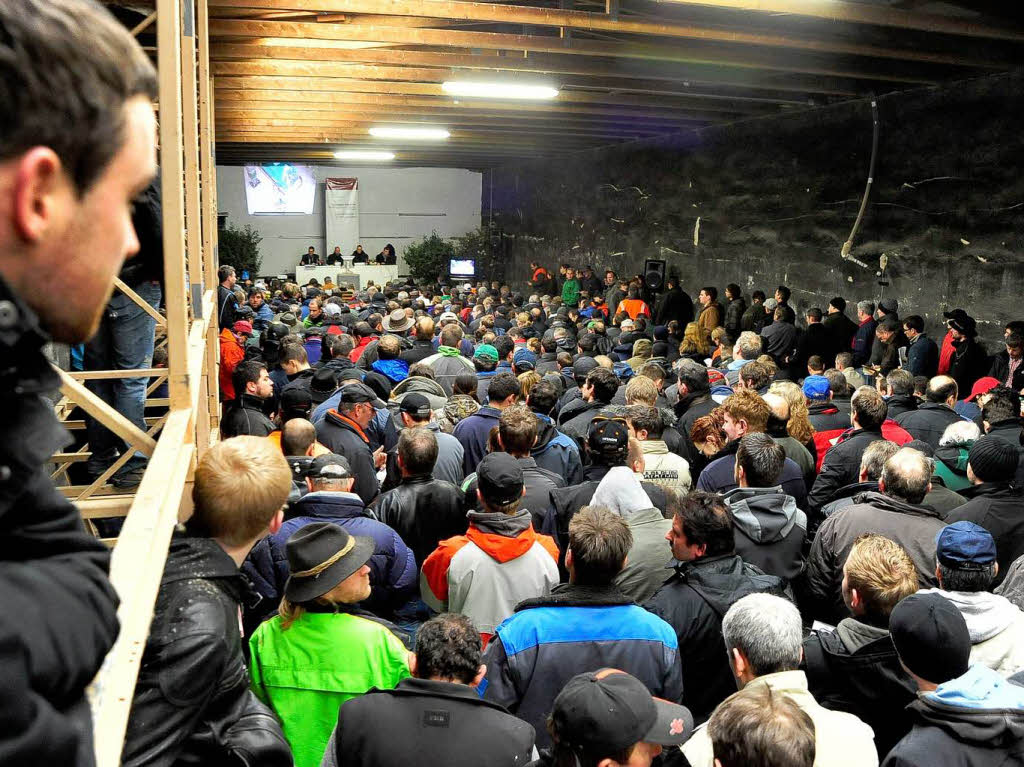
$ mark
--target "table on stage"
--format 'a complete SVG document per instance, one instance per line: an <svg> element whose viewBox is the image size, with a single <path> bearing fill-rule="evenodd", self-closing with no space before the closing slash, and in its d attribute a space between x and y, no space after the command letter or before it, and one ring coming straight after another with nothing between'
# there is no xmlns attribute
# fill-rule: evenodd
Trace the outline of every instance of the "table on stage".
<svg viewBox="0 0 1024 767"><path fill-rule="evenodd" d="M377 286L399 277L399 270L398 265L356 264L347 269L345 265L321 266L304 266L300 265L296 267L296 280L299 285L306 285L312 277L322 286L326 277L330 277L335 284L348 283L354 283L357 289L362 289L371 279Z"/></svg>

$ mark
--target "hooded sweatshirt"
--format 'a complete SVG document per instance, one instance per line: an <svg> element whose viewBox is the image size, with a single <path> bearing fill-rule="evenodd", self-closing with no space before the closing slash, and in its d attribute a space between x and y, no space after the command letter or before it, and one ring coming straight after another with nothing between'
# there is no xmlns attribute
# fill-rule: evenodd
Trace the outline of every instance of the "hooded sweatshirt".
<svg viewBox="0 0 1024 767"><path fill-rule="evenodd" d="M510 515L498 512L468 512L469 528L466 534L444 540L423 563L420 581L422 598L433 610L463 614L471 619L486 643L502 621L513 613L516 605L523 600L547 595L558 582L558 550L552 537L537 534L532 527L530 511L523 509Z"/></svg>
<svg viewBox="0 0 1024 767"><path fill-rule="evenodd" d="M807 534L807 517L797 506L793 497L783 492L781 485L770 488L737 488L725 494L724 499L729 507L735 532L736 550L743 560L755 565L767 574L775 575L789 582L802 572L804 563L802 551Z"/></svg>
<svg viewBox="0 0 1024 767"><path fill-rule="evenodd" d="M939 589L928 589L924 591L938 593L953 603L961 613L968 627L972 645L970 663L985 665L1006 678L1024 669L1024 612L1002 596L988 592L972 592L946 591Z"/></svg>
<svg viewBox="0 0 1024 767"><path fill-rule="evenodd" d="M910 706L916 720L911 732L896 745L883 763L883 767L1006 767L1024 762L1024 689L1003 679L999 674L980 664L973 664L964 675L940 685L932 692L920 694Z"/></svg>
<svg viewBox="0 0 1024 767"><path fill-rule="evenodd" d="M612 467L599 483L589 505L608 508L625 520L633 536L633 543L628 553L626 565L613 581L619 590L639 603L646 601L664 582L670 574L669 568L672 562L672 554L665 537L672 524L653 504L637 478L627 466Z"/></svg>

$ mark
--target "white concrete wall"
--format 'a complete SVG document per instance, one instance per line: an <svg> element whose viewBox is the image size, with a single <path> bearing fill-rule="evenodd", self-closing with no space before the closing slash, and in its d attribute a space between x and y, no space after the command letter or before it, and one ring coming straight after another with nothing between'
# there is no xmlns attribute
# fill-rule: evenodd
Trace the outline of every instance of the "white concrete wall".
<svg viewBox="0 0 1024 767"><path fill-rule="evenodd" d="M262 235L261 252L263 257L261 273L265 275L293 272L300 256L312 244L323 257L333 250L335 243L325 243L323 179L327 177L355 177L359 179L360 239L364 249L372 258L387 243L393 243L399 258L399 266L404 267L402 255L407 245L435 231L443 238L462 235L481 225L481 173L460 169L436 168L410 168L402 169L365 167L313 166L318 183L312 215L294 214L247 214L242 166L217 166L218 212L227 215L227 223L240 228L249 224Z"/></svg>

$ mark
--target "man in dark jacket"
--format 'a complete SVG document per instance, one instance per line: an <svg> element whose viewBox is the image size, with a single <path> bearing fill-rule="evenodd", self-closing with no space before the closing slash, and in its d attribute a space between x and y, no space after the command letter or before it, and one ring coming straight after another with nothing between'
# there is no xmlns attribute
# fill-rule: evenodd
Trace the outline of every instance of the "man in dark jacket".
<svg viewBox="0 0 1024 767"><path fill-rule="evenodd" d="M232 380L237 396L221 420L221 434L224 439L236 436L250 436L265 437L277 429L276 425L265 415L264 410L267 402L273 395L273 384L264 363L258 360L247 360L240 363L232 374Z"/></svg>
<svg viewBox="0 0 1024 767"><path fill-rule="evenodd" d="M809 420L816 432L828 432L838 430L843 431L850 427L849 411L845 412L832 402L834 394L830 380L824 376L808 376L803 382L803 392L807 401ZM842 383L844 392L848 388L844 379Z"/></svg>
<svg viewBox="0 0 1024 767"><path fill-rule="evenodd" d="M750 331L759 334L763 328L766 322L766 317L763 305L766 297L764 292L760 290L756 290L752 293L750 306L745 310L741 318L740 327L741 331Z"/></svg>
<svg viewBox="0 0 1024 767"><path fill-rule="evenodd" d="M901 415L918 409L919 402L914 393L914 376L907 370L898 368L886 374L886 401L888 410L887 417L898 422Z"/></svg>
<svg viewBox="0 0 1024 767"><path fill-rule="evenodd" d="M350 464L355 480L353 490L362 500L364 504L369 504L379 493L379 485L376 474L377 469L385 464L386 458L382 446L372 453L367 432L376 414L373 403L378 399L370 388L359 382L350 382L340 391L338 408L330 410L324 418L316 424L318 441L334 453L344 456Z"/></svg>
<svg viewBox="0 0 1024 767"><path fill-rule="evenodd" d="M807 376L807 364L809 359L814 356L819 356L824 361L830 359L830 354L834 354L833 339L823 321L823 313L819 307L811 307L805 313L807 327L799 335L795 351L790 364L790 373L793 380L799 380Z"/></svg>
<svg viewBox="0 0 1024 767"><path fill-rule="evenodd" d="M498 626L483 658L488 670L479 690L484 700L500 704L536 728L538 747L551 743L544 724L555 698L567 681L580 672L608 667L622 670L640 679L654 695L677 703L684 695L678 647L672 627L626 598L612 583L623 567L633 539L625 520L606 509L588 508L573 518L566 560L570 576L569 583L555 588L550 595L520 602L514 614Z"/></svg>
<svg viewBox="0 0 1024 767"><path fill-rule="evenodd" d="M760 332L765 353L769 354L780 368L786 368L795 350L797 341L797 331L794 325L786 320L787 314L786 309L778 304L773 313L774 321Z"/></svg>
<svg viewBox="0 0 1024 767"><path fill-rule="evenodd" d="M410 347L403 350L400 355L400 359L406 361L410 366L434 355L437 351L433 346L434 334L434 320L428 316L422 316L416 320L414 339Z"/></svg>
<svg viewBox="0 0 1024 767"><path fill-rule="evenodd" d="M935 376L938 369L939 351L935 342L924 331L924 319L918 315L910 315L903 320L903 329L908 340L907 355L907 369L912 376L924 376L930 378Z"/></svg>
<svg viewBox="0 0 1024 767"><path fill-rule="evenodd" d="M84 529L79 510L55 489L44 464L71 441L44 395L59 390L61 382L41 350L49 340L78 345L93 335L108 302L113 278L139 246L131 222L131 204L156 175L155 126L151 103L157 96L156 75L145 54L125 28L95 3L26 1L0 4L0 77L5 117L0 123L0 300L0 401L3 405L0 421L0 587L4 596L0 632L0 718L0 764L88 765L95 762L89 706L83 695L118 635L117 596L107 579L110 551Z"/></svg>
<svg viewBox="0 0 1024 767"><path fill-rule="evenodd" d="M1013 481L1016 486L1024 488L1024 432L1020 415L1021 403L1020 394L1001 386L990 390L983 406L980 420L986 435L999 437L1017 447L1020 454L1017 471Z"/></svg>
<svg viewBox="0 0 1024 767"><path fill-rule="evenodd" d="M953 350L949 365L948 375L956 380L959 391L970 392L976 379L985 376L990 366L984 347L978 342L976 323L972 317L964 314L955 316L947 321L952 342Z"/></svg>
<svg viewBox="0 0 1024 767"><path fill-rule="evenodd" d="M830 300L827 311L827 315L822 322L832 338L831 355L823 357L826 367L830 367L834 362L834 358L837 353L849 351L852 347L852 340L859 326L845 314L846 302L844 298L836 296Z"/></svg>
<svg viewBox="0 0 1024 767"><path fill-rule="evenodd" d="M464 475L472 474L481 460L488 451L488 440L492 429L498 426L498 419L502 411L515 403L520 392L519 381L510 373L501 373L490 379L490 398L487 404L458 423L452 433L464 448Z"/></svg>
<svg viewBox="0 0 1024 767"><path fill-rule="evenodd" d="M1011 333L1005 337L1005 350L995 355L988 375L999 380L1001 386L1006 386L1016 392L1024 391L1024 337L1017 333Z"/></svg>
<svg viewBox="0 0 1024 767"><path fill-rule="evenodd" d="M971 636L965 621L955 606L938 593L911 595L896 606L890 618L890 631L899 659L917 684L918 696L908 707L914 719L913 729L889 753L881 767L991 767L995 765L1014 765L1024 762L1024 689L981 664L970 666Z"/></svg>
<svg viewBox="0 0 1024 767"><path fill-rule="evenodd" d="M804 642L804 666L810 693L823 707L856 715L872 728L880 759L911 729L911 718L905 707L916 698L916 686L901 666L888 632L890 614L898 602L918 591L918 579L914 563L902 547L881 535L869 534L855 541L843 568L842 596L849 613L834 630L816 629Z"/></svg>
<svg viewBox="0 0 1024 767"><path fill-rule="evenodd" d="M551 418L551 414L557 404L558 392L556 384L549 380L542 380L532 387L527 399L527 405L536 416L538 421L538 433L536 442L530 452L539 467L552 472L563 478L566 485L574 485L583 481L583 468L578 444L572 439L556 428Z"/></svg>
<svg viewBox="0 0 1024 767"><path fill-rule="evenodd" d="M692 463L697 451L692 441L691 434L693 426L697 419L708 414L719 405L710 397L710 386L707 368L691 360L682 360L678 365L677 393L678 399L674 407L674 412L678 419L675 426L681 437L680 455Z"/></svg>
<svg viewBox="0 0 1024 767"><path fill-rule="evenodd" d="M717 705L737 689L723 645L722 620L731 605L747 594L764 592L780 595L786 586L780 578L765 574L755 566L745 563L735 551L733 525L727 508L721 497L714 494L695 491L685 496L667 491L669 510L673 517L672 528L667 538L676 562L674 573L646 604L646 608L669 623L676 634L682 663L684 697L697 723L706 720Z"/></svg>
<svg viewBox="0 0 1024 767"><path fill-rule="evenodd" d="M911 557L917 569L920 587L925 588L936 587L935 566L936 535L946 524L933 508L922 504L930 485L930 460L917 450L903 448L886 462L879 484L879 492L867 492L855 497L855 503L836 512L822 522L812 544L805 572L806 605L812 617L833 625L846 616L846 608L842 601L842 566L857 538L866 533L878 533L901 545Z"/></svg>
<svg viewBox="0 0 1024 767"><path fill-rule="evenodd" d="M747 307L740 286L731 282L725 289L725 296L727 303L723 325L731 338L734 342L742 331L742 318Z"/></svg>
<svg viewBox="0 0 1024 767"><path fill-rule="evenodd" d="M1014 476L1018 468L1019 449L999 437L990 434L977 440L969 451L967 473L972 486L959 492L968 502L950 512L946 522L969 521L987 529L994 537L998 554L998 572L993 586L998 586L1016 558L1024 554L1024 514L1021 509L1024 502L1024 488L1014 485Z"/></svg>
<svg viewBox="0 0 1024 767"><path fill-rule="evenodd" d="M480 698L475 689L484 676L480 635L466 616L445 613L428 621L417 631L415 655L410 660L411 677L404 679L393 690L374 689L345 703L339 710L338 724L327 745L322 767L405 767L422 761L427 754L432 763L450 765L487 764L501 765L526 764L532 755L535 729L497 704Z"/></svg>
<svg viewBox="0 0 1024 767"><path fill-rule="evenodd" d="M875 305L872 301L859 301L857 307L858 327L853 336L851 349L853 365L858 368L869 363L877 323L874 317Z"/></svg>
<svg viewBox="0 0 1024 767"><path fill-rule="evenodd" d="M666 325L672 321L677 321L682 329L694 319L694 308L692 298L680 287L678 277L670 276L666 281L667 289L657 305L654 319L655 325ZM607 304L612 312L619 306L615 304Z"/></svg>
<svg viewBox="0 0 1024 767"><path fill-rule="evenodd" d="M562 422L562 431L581 446L586 440L590 424L601 409L609 405L617 392L619 384L618 379L612 371L602 367L596 367L588 373L585 381L580 389L583 405L575 410L573 417Z"/></svg>
<svg viewBox="0 0 1024 767"><path fill-rule="evenodd" d="M735 463L736 488L722 495L733 522L736 553L746 562L754 565L767 574L777 576L787 583L799 576L804 568L802 552L808 529L806 514L798 509L795 500L777 484L786 458L783 448L771 437L764 433L751 433L739 440Z"/></svg>
<svg viewBox="0 0 1024 767"><path fill-rule="evenodd" d="M371 597L362 604L366 609L385 615L405 603L416 588L417 570L413 553L391 527L375 519L352 489L354 479L349 463L342 455L326 454L314 459L307 473L306 481L308 492L290 507L288 520L277 530L254 546L242 569L263 598L257 609L261 615L271 615L280 601L289 575L286 542L292 534L313 522L329 522L343 528L351 535L371 539L375 548L367 564L370 569Z"/></svg>
<svg viewBox="0 0 1024 767"><path fill-rule="evenodd" d="M467 526L463 496L458 487L450 482L432 477L438 454L438 444L435 434L424 428L405 428L401 433L397 448L397 462L401 477L401 484L378 497L368 508L375 518L392 528L413 551L417 569L442 540L465 532Z"/></svg>
<svg viewBox="0 0 1024 767"><path fill-rule="evenodd" d="M184 532L175 534L168 555L135 690L122 757L123 765L245 764L292 765L291 752L275 716L250 690L237 622L241 604L252 604L254 595L237 568L258 540L281 529L283 507L291 486L291 471L281 452L265 438L241 437L222 441L206 452L196 471L194 489L195 511ZM259 476L259 501L252 500L252 479ZM251 498L245 507L237 503L239 493Z"/></svg>
<svg viewBox="0 0 1024 767"><path fill-rule="evenodd" d="M436 447L435 457L431 466L425 472L457 486L464 480L464 449L459 441L452 435L441 431L439 424L434 420L431 399L425 394L418 391L406 391L401 394L398 403L398 414L392 417L399 421L403 431L420 428L430 432L433 436ZM402 471L399 465L398 442L395 447L387 452L386 477L382 487L382 493L392 489L402 482ZM444 398L439 398L439 404L445 404ZM436 385L436 381L423 382ZM392 395L392 407L396 400ZM438 385L437 391L442 391Z"/></svg>
<svg viewBox="0 0 1024 767"><path fill-rule="evenodd" d="M958 398L957 384L950 376L937 376L930 380L926 392L926 399L917 409L900 415L895 421L914 437L928 443L934 449L938 447L943 434L948 426L963 419L952 409Z"/></svg>
<svg viewBox="0 0 1024 767"><path fill-rule="evenodd" d="M236 319L235 313L236 301L233 289L237 279L235 269L228 265L221 265L218 270L218 322L221 330L232 327Z"/></svg>
<svg viewBox="0 0 1024 767"><path fill-rule="evenodd" d="M812 513L817 512L839 488L857 481L863 451L870 443L883 438L882 426L887 416L887 404L876 390L862 388L855 393L851 401L852 409L852 428L842 433L837 442L825 453L818 476L808 496L808 507Z"/></svg>

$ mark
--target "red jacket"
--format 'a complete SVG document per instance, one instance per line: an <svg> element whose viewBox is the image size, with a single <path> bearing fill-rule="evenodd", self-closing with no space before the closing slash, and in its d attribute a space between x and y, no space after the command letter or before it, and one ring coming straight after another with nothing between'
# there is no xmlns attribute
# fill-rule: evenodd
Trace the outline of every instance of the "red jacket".
<svg viewBox="0 0 1024 767"><path fill-rule="evenodd" d="M953 340L951 332L947 332L943 340L940 352L937 375L947 375L950 369L952 359L955 349L953 345Z"/></svg>
<svg viewBox="0 0 1024 767"><path fill-rule="evenodd" d="M358 361L368 345L372 342L379 339L374 336L368 336L370 337L361 338L358 343L350 354L350 361L354 363Z"/></svg>
<svg viewBox="0 0 1024 767"><path fill-rule="evenodd" d="M852 427L819 432L815 432L814 439L817 455L815 472L820 473L826 452L839 441L841 436L847 432L852 432ZM881 430L884 438L901 446L913 440L913 437L893 420L887 418L883 423Z"/></svg>
<svg viewBox="0 0 1024 767"><path fill-rule="evenodd" d="M224 328L219 335L220 355L220 370L219 374L220 386L224 401L236 399L232 381L232 375L238 364L245 359L245 352L243 347L229 328Z"/></svg>

